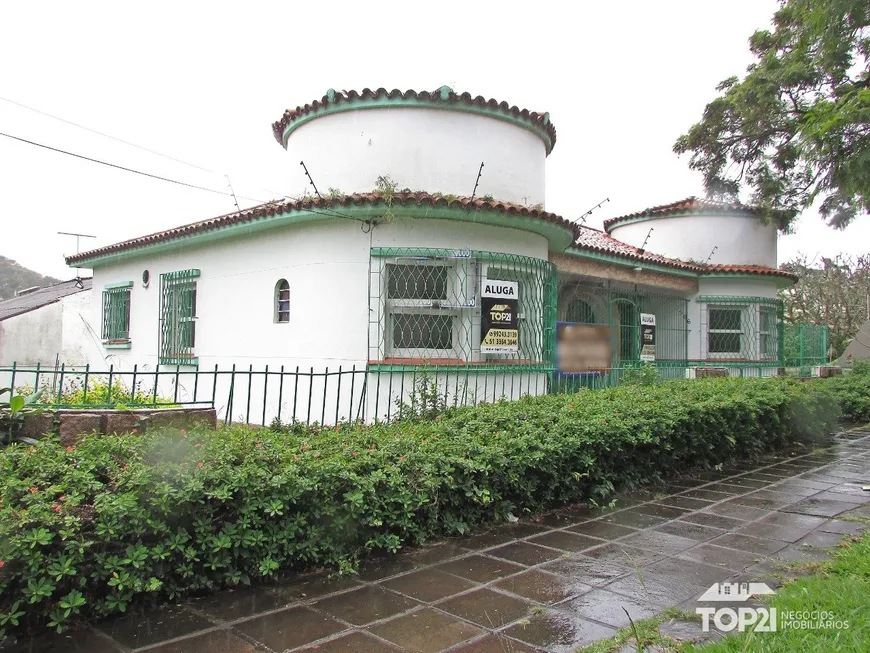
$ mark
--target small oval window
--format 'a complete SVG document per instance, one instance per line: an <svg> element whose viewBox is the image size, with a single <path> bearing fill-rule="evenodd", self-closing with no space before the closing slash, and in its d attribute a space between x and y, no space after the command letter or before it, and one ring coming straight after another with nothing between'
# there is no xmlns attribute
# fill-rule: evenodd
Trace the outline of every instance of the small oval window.
<svg viewBox="0 0 870 653"><path fill-rule="evenodd" d="M275 323L285 323L289 322L289 283L284 279L280 279L276 285L275 290Z"/></svg>

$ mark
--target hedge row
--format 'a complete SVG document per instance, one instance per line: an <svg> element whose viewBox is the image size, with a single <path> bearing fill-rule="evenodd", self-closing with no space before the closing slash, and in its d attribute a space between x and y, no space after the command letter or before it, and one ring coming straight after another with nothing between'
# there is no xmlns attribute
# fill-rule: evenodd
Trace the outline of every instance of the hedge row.
<svg viewBox="0 0 870 653"><path fill-rule="evenodd" d="M851 373L829 378L822 382L828 390L835 394L839 403L843 418L853 422L870 422L870 363L856 360Z"/></svg>
<svg viewBox="0 0 870 653"><path fill-rule="evenodd" d="M253 582L285 569L336 563L346 570L367 550L394 550L439 534L461 534L476 524L577 501L606 497L616 487L652 482L686 470L753 456L833 431L836 402L816 385L784 380L709 379L539 397L457 410L433 420L373 426L342 425L327 429L295 427L285 430L235 428L209 432L88 437L73 450L48 439L33 447L13 446L0 455L0 627L63 628L73 621L124 612L133 602L174 599L188 593Z"/></svg>

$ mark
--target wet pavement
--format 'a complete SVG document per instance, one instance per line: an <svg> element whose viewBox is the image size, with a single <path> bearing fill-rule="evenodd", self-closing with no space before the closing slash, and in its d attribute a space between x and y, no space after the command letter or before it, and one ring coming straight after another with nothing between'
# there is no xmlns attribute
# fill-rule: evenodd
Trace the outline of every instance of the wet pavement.
<svg viewBox="0 0 870 653"><path fill-rule="evenodd" d="M775 587L790 574L781 564L817 561L845 535L858 532L864 525L842 517L870 515L870 493L861 488L870 482L870 428L842 432L829 447L708 472L641 492L620 495L614 510L573 507L367 563L356 577L329 578L327 572L300 576L274 585L230 591L149 612L131 614L67 636L19 644L13 651L115 653L147 650L152 653L252 653L259 651L386 653L409 652L493 653L568 652L610 635L633 620L648 618L671 606L693 611L698 597L716 581L762 580ZM696 624L676 621L666 626L688 641L699 636Z"/></svg>

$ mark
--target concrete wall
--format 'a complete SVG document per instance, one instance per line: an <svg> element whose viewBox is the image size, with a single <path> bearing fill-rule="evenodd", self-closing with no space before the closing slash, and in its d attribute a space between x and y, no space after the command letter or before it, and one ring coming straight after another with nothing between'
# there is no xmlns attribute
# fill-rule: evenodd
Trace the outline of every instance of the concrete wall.
<svg viewBox="0 0 870 653"><path fill-rule="evenodd" d="M101 320L94 320L92 304L101 305L101 294L93 291L85 291L65 297L60 300L62 311L62 330L61 362L77 366L81 366L103 355L100 338L101 334Z"/></svg>
<svg viewBox="0 0 870 653"><path fill-rule="evenodd" d="M777 267L777 231L775 226L762 224L760 220L751 216L728 216L688 215L690 216L664 218L631 223L615 226L610 233L614 238L639 248L644 243L650 228L654 229L646 246L648 250L668 257L683 260L706 261L715 246L717 250L709 261L714 264L741 264Z"/></svg>
<svg viewBox="0 0 870 653"><path fill-rule="evenodd" d="M419 108L381 108L345 112L316 118L292 131L287 142L290 192L306 193L312 190L298 161L303 160L322 193L331 187L346 193L372 192L379 176L388 175L402 188L466 196L471 195L481 162L485 163L476 196L492 195L495 199L532 206L545 201L545 145L539 136L521 127L495 118L454 111Z"/></svg>
<svg viewBox="0 0 870 653"><path fill-rule="evenodd" d="M94 321L92 306L92 291L84 291L63 298L52 304L0 321L0 366L10 366L14 361L19 366L53 367L57 361L72 366L82 366L97 359L102 354L99 339L99 320Z"/></svg>
<svg viewBox="0 0 870 653"><path fill-rule="evenodd" d="M63 308L61 303L57 302L52 304L0 321L0 366L8 366L15 362L20 366L32 366L38 363L42 366L54 366L57 357L62 354L63 331Z"/></svg>

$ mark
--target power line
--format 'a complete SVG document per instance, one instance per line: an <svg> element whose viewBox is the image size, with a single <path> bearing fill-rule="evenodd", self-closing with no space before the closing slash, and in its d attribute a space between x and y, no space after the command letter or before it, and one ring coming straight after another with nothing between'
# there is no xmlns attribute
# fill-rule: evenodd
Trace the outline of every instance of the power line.
<svg viewBox="0 0 870 653"><path fill-rule="evenodd" d="M80 124L75 122L29 106L11 99L0 97L0 100L58 121L106 138L140 150L190 167L210 174L219 175L221 174L197 164L186 161L111 135ZM260 189L277 196L287 197L284 193L279 192L266 188Z"/></svg>
<svg viewBox="0 0 870 653"><path fill-rule="evenodd" d="M233 194L172 179L133 169L71 152L32 141L5 133L0 132L0 136L6 137L24 143L84 160L155 179L183 186L197 189L226 196L231 196ZM264 203L261 199L239 196L243 199L260 203Z"/></svg>
<svg viewBox="0 0 870 653"><path fill-rule="evenodd" d="M151 178L179 185L235 198L239 198L264 204L270 203L262 200L216 190L144 172L70 152L4 133L0 131L0 136L5 137L42 148L117 169L130 172ZM334 212L319 210L309 207L308 211L317 214L363 222L364 220ZM288 196L283 196L289 199L295 199Z"/></svg>
<svg viewBox="0 0 870 653"><path fill-rule="evenodd" d="M113 136L74 122L29 106L7 98L0 97L1 100L36 113L81 129L141 150L196 169L213 174L218 174L213 171L203 167L159 152Z"/></svg>

